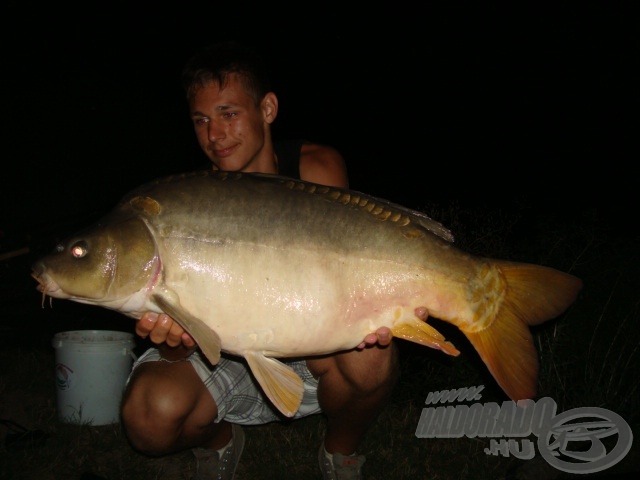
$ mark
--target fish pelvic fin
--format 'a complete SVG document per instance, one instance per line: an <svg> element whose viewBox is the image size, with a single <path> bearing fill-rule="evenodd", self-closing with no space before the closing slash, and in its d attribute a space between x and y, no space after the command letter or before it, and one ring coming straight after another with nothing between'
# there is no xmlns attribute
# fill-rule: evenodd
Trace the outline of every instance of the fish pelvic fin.
<svg viewBox="0 0 640 480"><path fill-rule="evenodd" d="M428 347L440 350L452 356L458 356L460 353L452 343L445 340L444 336L429 324L417 318L411 320L405 321L394 325L391 329L393 336L417 343Z"/></svg>
<svg viewBox="0 0 640 480"><path fill-rule="evenodd" d="M269 399L280 412L287 417L292 417L298 410L301 404L304 390L302 380L292 368L278 360L267 357L258 352L249 352L244 355L253 374Z"/></svg>
<svg viewBox="0 0 640 480"><path fill-rule="evenodd" d="M156 293L152 295L152 298L161 309L165 313L180 324L192 337L211 364L214 365L219 362L221 354L221 341L217 333L213 330L203 321L187 312L182 308L176 295L168 290L162 293Z"/></svg>
<svg viewBox="0 0 640 480"><path fill-rule="evenodd" d="M529 327L558 317L574 302L582 286L581 280L569 274L544 266L503 261L493 261L505 280L504 295L492 318L485 319L480 326L476 324L460 328L476 350L494 378L507 395L514 401L534 398L537 392L539 362L532 335Z"/></svg>

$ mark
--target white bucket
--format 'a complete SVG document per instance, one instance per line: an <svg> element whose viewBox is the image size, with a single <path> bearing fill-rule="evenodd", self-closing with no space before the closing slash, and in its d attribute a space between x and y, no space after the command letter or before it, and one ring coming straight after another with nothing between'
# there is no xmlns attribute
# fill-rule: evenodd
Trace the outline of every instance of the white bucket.
<svg viewBox="0 0 640 480"><path fill-rule="evenodd" d="M57 410L59 420L66 423L98 425L105 425L119 422L119 410L122 394L135 357L132 351L135 345L133 334L118 331L96 330L76 330L57 333L51 342L55 350L55 379L57 395Z"/></svg>

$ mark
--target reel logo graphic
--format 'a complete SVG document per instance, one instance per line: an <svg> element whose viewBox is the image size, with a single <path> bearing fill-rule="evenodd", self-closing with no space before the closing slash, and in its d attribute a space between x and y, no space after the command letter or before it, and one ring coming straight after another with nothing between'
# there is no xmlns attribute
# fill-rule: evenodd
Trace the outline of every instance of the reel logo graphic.
<svg viewBox="0 0 640 480"><path fill-rule="evenodd" d="M569 473L584 474L599 472L614 465L624 458L632 446L633 434L627 422L619 415L606 409L595 407L574 408L555 416L538 435L538 449L543 458L552 466L559 470ZM602 439L617 436L615 447L608 453ZM575 423L569 423L577 419L595 419L603 421L586 421ZM574 459L568 462L563 458Z"/></svg>
<svg viewBox="0 0 640 480"><path fill-rule="evenodd" d="M75 375L73 370L67 366L61 363L57 363L55 367L55 379L57 388L62 391L71 389L75 383Z"/></svg>

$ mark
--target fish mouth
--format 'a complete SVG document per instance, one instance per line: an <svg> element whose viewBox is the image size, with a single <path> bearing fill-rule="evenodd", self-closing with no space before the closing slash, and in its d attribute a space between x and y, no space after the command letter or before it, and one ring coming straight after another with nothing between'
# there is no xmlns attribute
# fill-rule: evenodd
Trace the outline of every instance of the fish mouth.
<svg viewBox="0 0 640 480"><path fill-rule="evenodd" d="M64 299L70 298L70 296L64 292L61 288L42 268L35 267L30 275L38 282L36 289L43 294L43 302L45 296Z"/></svg>

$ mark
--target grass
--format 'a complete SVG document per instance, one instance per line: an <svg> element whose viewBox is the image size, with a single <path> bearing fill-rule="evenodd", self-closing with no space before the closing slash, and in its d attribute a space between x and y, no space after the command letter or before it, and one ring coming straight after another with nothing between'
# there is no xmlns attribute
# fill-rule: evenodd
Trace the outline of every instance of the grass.
<svg viewBox="0 0 640 480"><path fill-rule="evenodd" d="M541 361L539 395L554 398L560 412L579 407L602 407L620 414L636 432L638 427L640 359L638 237L630 233L617 231L599 212L586 210L577 216L555 211L531 210L525 205L513 205L506 209L427 205L420 208L452 229L459 247L475 254L548 265L578 275L586 285L575 304L559 318L533 330ZM0 479L110 479L171 480L190 479L196 466L190 452L152 459L132 451L118 424L99 427L61 423L57 420L54 378L54 352L50 342L54 332L82 328L103 328L132 331L132 321L113 313L68 302L57 302L54 309L40 309L41 298L27 272L31 254L0 262L0 297L3 301L3 319L0 329L5 344L0 354L0 418L13 420L30 430L40 430L48 436L43 443L10 450L4 441L0 448ZM520 479L530 465L530 478L573 478L540 462L484 454L489 439L478 438L436 439L416 438L415 433L425 400L430 391L485 385L482 402L505 400L465 338L446 324L441 327L463 353L455 359L407 342L400 342L402 376L387 408L375 421L360 450L368 457L364 469L367 479L503 479L513 467L520 467ZM247 442L237 476L242 479L319 479L316 452L325 427L322 415L288 423L245 428ZM640 471L636 447L623 461L603 473ZM0 435L11 431L0 426Z"/></svg>

